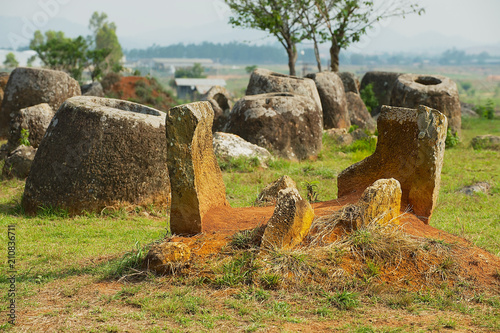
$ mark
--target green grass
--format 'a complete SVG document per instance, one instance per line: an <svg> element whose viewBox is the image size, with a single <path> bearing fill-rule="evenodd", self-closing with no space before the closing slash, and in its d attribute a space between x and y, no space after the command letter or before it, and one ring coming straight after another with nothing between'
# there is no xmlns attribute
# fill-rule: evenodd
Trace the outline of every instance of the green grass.
<svg viewBox="0 0 500 333"><path fill-rule="evenodd" d="M357 281L346 280L342 287L307 285L288 279L289 271L298 276L307 276L311 270L317 270L315 258L299 253L276 253L267 263L261 260L253 247L245 245L254 237L254 232L242 233L233 238L230 251L236 255L219 262L213 258L196 271L205 273L197 275L159 277L146 275L118 283L119 277L136 272L149 244L168 235L168 215L149 207L150 217L144 217L139 210L108 210L101 213L70 217L63 211L48 208L35 217L25 216L19 204L25 183L18 180L1 180L0 188L0 249L5 253L7 225L16 224L17 307L35 317L23 318L25 322L52 322L59 318L67 319L44 331L109 332L128 330L152 332L267 331L297 331L314 324L315 329L343 332L397 332L462 329L500 331L500 298L480 293L465 297L470 290L465 280L463 286L443 286L441 290L415 292L402 290L393 292L377 280L381 265L379 261L368 261L364 277ZM432 226L466 238L496 255L500 255L500 176L499 151L473 151L469 141L476 135L500 133L500 120L464 119L461 143L446 150L439 199L431 221ZM285 174L295 180L303 197L307 196L307 184L314 184L320 201L336 198L336 177L342 170L372 153L375 145L369 140L341 150L325 135L323 150L316 161L293 162L277 159L266 168L243 160L227 162L223 175L231 205L237 207L252 205L258 194L267 184ZM466 196L458 192L459 188L480 181L487 181L492 186L490 195ZM1 300L0 311L6 311L7 297L6 259L0 263ZM436 274L449 274L453 269L453 261L442 261ZM354 234L353 244L361 249L370 240L362 234ZM344 259L344 253L331 252L331 266L336 266ZM430 240L429 246L450 247L446 243ZM19 331L23 329L1 325L0 331ZM292 282L299 286L292 291L280 288ZM107 292L98 291L96 284L105 284Z"/></svg>

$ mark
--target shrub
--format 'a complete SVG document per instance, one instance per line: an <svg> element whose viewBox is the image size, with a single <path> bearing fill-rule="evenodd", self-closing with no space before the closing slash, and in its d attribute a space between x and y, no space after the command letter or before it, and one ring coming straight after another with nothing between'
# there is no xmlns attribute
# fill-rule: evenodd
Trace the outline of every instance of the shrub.
<svg viewBox="0 0 500 333"><path fill-rule="evenodd" d="M360 96L368 110L370 112L379 105L379 102L373 90L373 84L371 83L366 86L360 92Z"/></svg>
<svg viewBox="0 0 500 333"><path fill-rule="evenodd" d="M452 131L450 128L448 128L447 133L447 135L445 141L445 147L447 148L451 148L455 146L459 143L460 140L457 133Z"/></svg>

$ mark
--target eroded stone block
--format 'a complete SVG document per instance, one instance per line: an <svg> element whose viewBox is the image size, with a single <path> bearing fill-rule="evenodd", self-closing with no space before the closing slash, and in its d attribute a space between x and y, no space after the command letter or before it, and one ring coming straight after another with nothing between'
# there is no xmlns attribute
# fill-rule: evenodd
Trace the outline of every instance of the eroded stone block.
<svg viewBox="0 0 500 333"><path fill-rule="evenodd" d="M222 179L222 174L218 165L213 149L212 125L214 114L210 102L197 102L174 107L168 111L166 119L167 155L167 161L171 184L172 200L171 204L170 225L172 233L179 234L196 234L203 231L203 217L211 208L222 206L229 206L226 197L225 186Z"/></svg>

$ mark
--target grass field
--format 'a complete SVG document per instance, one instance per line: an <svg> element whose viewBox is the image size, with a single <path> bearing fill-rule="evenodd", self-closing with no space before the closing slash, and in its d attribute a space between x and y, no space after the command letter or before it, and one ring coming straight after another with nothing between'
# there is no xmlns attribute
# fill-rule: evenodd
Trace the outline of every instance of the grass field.
<svg viewBox="0 0 500 333"><path fill-rule="evenodd" d="M500 330L500 297L490 293L477 293L464 286L451 286L444 283L438 289L394 290L376 282L376 266L372 278L346 281L341 285L324 288L302 285L292 290L279 288L264 288L244 281L240 268L251 269L256 262L244 252L216 267L208 266L216 277L210 284L201 276L167 276L141 275L141 279L120 279L126 275L133 274L147 250L147 245L169 235L167 211L153 207L115 210L109 209L98 214L70 217L62 211L47 210L35 217L24 216L20 204L24 182L17 180L1 180L0 188L0 249L5 256L1 263L1 330L17 332L126 332L273 331L404 332L457 331L492 332ZM463 141L445 153L441 190L431 225L466 239L496 255L500 256L500 167L498 151L474 151L470 146L471 137L487 133L500 135L500 119L463 119ZM285 174L293 178L305 197L307 183L314 184L320 201L336 198L336 176L346 167L372 153L375 144L369 143L341 149L324 136L324 148L317 161L291 162L278 159L265 168L238 161L224 165L223 175L231 205L238 207L251 205L259 192L265 185ZM12 327L5 322L8 303L7 234L8 225L15 225L17 284L17 326ZM490 195L467 196L457 192L461 187L484 180L491 185ZM272 287L274 275L262 276ZM314 259L300 256L294 258L300 263Z"/></svg>

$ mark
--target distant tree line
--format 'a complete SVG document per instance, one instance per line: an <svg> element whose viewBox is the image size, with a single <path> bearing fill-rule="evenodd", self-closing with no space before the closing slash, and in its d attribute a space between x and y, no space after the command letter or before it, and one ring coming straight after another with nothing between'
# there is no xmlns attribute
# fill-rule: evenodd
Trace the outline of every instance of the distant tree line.
<svg viewBox="0 0 500 333"><path fill-rule="evenodd" d="M261 64L272 63L283 63L287 58L286 54L282 48L266 45L256 46L238 42L232 42L224 44L218 43L203 42L199 44L184 44L180 43L167 46L162 46L154 45L145 49L133 49L124 52L129 60L145 58L208 58L221 63L242 64L257 63Z"/></svg>

